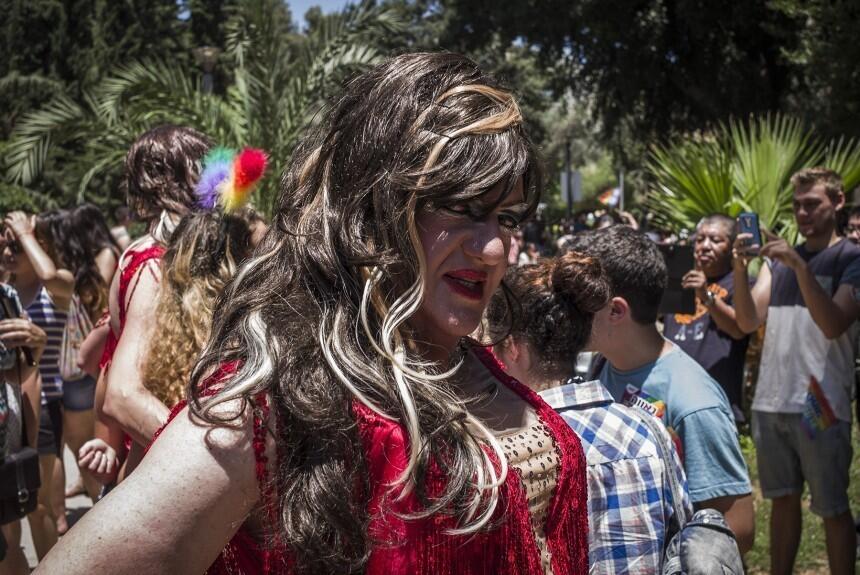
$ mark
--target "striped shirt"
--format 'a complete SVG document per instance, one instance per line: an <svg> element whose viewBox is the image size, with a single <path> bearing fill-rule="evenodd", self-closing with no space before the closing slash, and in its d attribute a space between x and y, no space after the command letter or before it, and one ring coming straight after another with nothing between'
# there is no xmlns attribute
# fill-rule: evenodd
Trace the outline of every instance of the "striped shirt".
<svg viewBox="0 0 860 575"><path fill-rule="evenodd" d="M42 380L42 403L63 398L63 381L60 373L59 362L64 331L68 313L57 308L46 289L42 286L33 301L26 309L31 320L45 331L47 338L47 342L39 364L39 369Z"/></svg>
<svg viewBox="0 0 860 575"><path fill-rule="evenodd" d="M562 386L542 391L539 395L558 412L579 437L586 457L587 467L589 518L589 549L590 575L648 575L660 572L664 545L670 533L670 526L675 525L671 485L665 474L670 469L684 490L683 508L691 515L692 510L683 469L674 448L672 462L663 462L657 440L642 420L648 413L615 402L607 389L598 380L580 383L570 382ZM662 440L664 445L672 445L667 431Z"/></svg>

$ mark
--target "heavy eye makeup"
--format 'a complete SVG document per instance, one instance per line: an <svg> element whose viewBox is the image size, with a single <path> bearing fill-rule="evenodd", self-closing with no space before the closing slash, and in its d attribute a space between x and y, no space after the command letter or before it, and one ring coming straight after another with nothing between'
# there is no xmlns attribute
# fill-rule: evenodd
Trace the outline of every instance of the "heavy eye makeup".
<svg viewBox="0 0 860 575"><path fill-rule="evenodd" d="M498 219L500 226L506 229L513 230L518 229L524 219L524 215L529 207L525 203L520 203L500 206L494 209L481 202L475 201L438 206L433 208L456 217L465 217L473 221L479 222L484 221L494 213Z"/></svg>

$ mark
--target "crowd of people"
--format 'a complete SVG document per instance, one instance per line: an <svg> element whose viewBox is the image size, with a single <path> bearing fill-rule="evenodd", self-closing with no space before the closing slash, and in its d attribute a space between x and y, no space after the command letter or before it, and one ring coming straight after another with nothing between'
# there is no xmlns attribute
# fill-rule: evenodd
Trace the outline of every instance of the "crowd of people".
<svg viewBox="0 0 860 575"><path fill-rule="evenodd" d="M20 544L22 518L29 522L42 573L394 573L475 574L660 573L674 565L739 574L756 533L752 489L737 430L750 411L762 494L771 501L771 572L791 574L801 535L801 494L808 485L812 511L823 518L831 573L854 573L856 538L848 496L860 273L860 210L851 211L842 237L836 221L846 202L839 175L825 168L803 169L793 177L795 222L804 242L795 247L767 231L761 244L723 213L703 216L690 240L696 265L681 279L682 288L695 293L695 313L660 313L669 273L658 243L628 214L576 219L549 245L541 228L530 223L542 195L541 170L514 96L463 56L443 53L400 55L356 77L300 142L286 170L270 224L246 203L266 164L262 151L224 149L190 127L159 126L141 135L127 152L124 169L127 207L117 212L113 229L92 204L32 215L12 211L3 219L1 296L10 302L1 321L0 447L6 457L28 446L37 448L40 483L36 506L1 525L7 546L0 573L29 573ZM64 448L76 454L84 491L96 504L70 529L65 519ZM753 405L743 404L749 335L764 331ZM132 218L144 233L133 240L128 230Z"/></svg>

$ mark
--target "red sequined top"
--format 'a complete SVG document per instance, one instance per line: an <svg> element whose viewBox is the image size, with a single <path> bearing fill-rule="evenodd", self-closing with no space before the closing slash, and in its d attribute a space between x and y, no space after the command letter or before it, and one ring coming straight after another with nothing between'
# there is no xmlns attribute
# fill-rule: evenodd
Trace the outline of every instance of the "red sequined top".
<svg viewBox="0 0 860 575"><path fill-rule="evenodd" d="M115 333L113 329L109 329L102 356L99 365L100 370L109 369L126 321L127 304L137 287L139 280L137 273L145 263L151 260L160 260L166 251L163 246L156 244L141 250L128 249L123 256L123 261L126 265L121 269L118 288L119 328L119 333ZM124 434L124 447L126 452L131 449L132 439L128 434ZM131 285L131 280L137 277L135 283ZM127 292L131 286L131 292Z"/></svg>
<svg viewBox="0 0 860 575"><path fill-rule="evenodd" d="M371 497L368 511L371 517L369 529L376 544L364 572L371 575L543 575L540 553L535 540L523 480L512 467L500 492L500 501L490 529L476 534L461 536L445 534L446 530L455 526L453 518L438 516L416 520L404 520L399 515L421 509L413 495L399 501L391 496L389 487L407 465L409 441L403 427L392 420L382 417L357 402L354 408L364 445L370 475ZM531 390L505 373L498 361L490 352L477 347L475 354L499 381L510 388L531 405L554 439L560 460L557 484L546 517L545 531L553 575L587 574L588 570L586 484L584 456L578 439L563 420ZM228 575L291 574L289 555L282 549L263 550L255 539L242 527L208 571L208 575ZM268 410L265 396L257 396L254 422L254 449L257 460L257 476L268 518L273 519L274 495L266 475L264 423ZM444 475L430 471L427 479L428 491L437 492L444 487ZM224 366L212 379L219 379L234 370L236 366ZM171 418L183 408L182 404L174 408Z"/></svg>
<svg viewBox="0 0 860 575"><path fill-rule="evenodd" d="M123 256L125 267L121 269L118 288L119 314L119 334L110 328L99 366L101 370L108 367L114 354L124 327L127 312L126 305L136 288L140 277L132 286L131 282L143 265L150 260L160 260L165 252L165 247L156 244L141 250L129 249ZM131 285L131 293L127 292Z"/></svg>

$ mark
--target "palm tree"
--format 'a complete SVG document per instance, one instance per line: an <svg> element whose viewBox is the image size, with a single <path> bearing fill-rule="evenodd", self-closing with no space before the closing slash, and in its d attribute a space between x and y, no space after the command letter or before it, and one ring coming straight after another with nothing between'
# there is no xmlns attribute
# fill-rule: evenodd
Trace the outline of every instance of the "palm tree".
<svg viewBox="0 0 860 575"><path fill-rule="evenodd" d="M738 212L733 184L731 147L726 142L714 137L697 136L687 141L683 141L673 146L654 145L651 150L647 168L654 182L646 200L656 224L669 229L681 229L692 230L703 214L724 212L729 213Z"/></svg>
<svg viewBox="0 0 860 575"><path fill-rule="evenodd" d="M258 146L268 151L273 168L256 193L255 204L268 213L277 190L278 175L285 167L302 130L345 75L373 64L381 57L375 40L399 31L402 23L396 13L366 0L339 13L324 16L305 37L285 34L272 17L279 0L242 0L228 22L227 47L221 61L233 74L233 81L224 94L206 93L190 69L156 60L133 62L120 67L84 96L82 105L60 94L41 109L24 117L15 127L6 157L7 175L11 182L26 186L40 178L47 166L66 150L75 150L68 160L67 176L76 183L75 194L77 202L95 193L91 186L94 178L120 174L124 153L136 137L152 126L167 122L193 126L224 146Z"/></svg>
<svg viewBox="0 0 860 575"><path fill-rule="evenodd" d="M860 142L842 139L824 143L795 118L778 114L750 119L746 122L732 121L727 125L721 125L710 135L680 140L665 146L656 145L651 148L648 170L653 183L645 201L657 224L670 229L692 229L700 218L711 213L724 213L733 217L742 211L757 212L763 225L781 232L790 240L796 239L796 230L792 210L792 188L789 180L795 172L805 167L824 165L841 173L846 191L860 185Z"/></svg>

